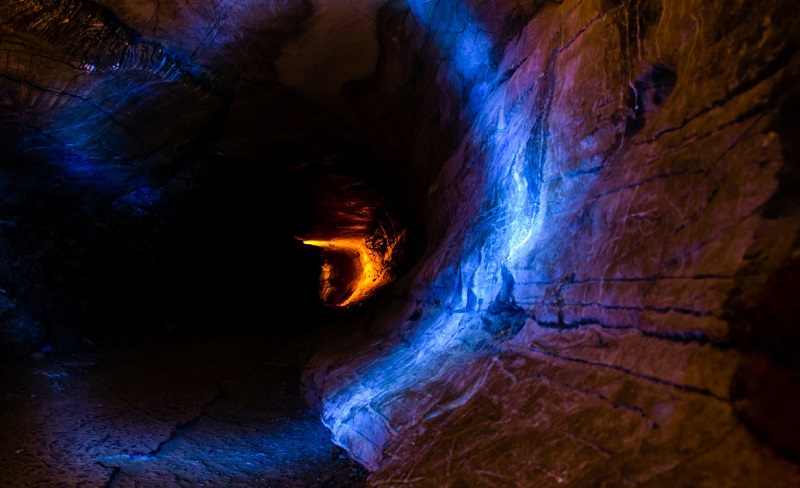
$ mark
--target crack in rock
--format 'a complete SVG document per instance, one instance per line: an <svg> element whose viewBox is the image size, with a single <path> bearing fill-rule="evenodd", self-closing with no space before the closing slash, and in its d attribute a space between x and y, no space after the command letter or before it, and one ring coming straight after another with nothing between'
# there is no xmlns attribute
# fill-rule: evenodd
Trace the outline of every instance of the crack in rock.
<svg viewBox="0 0 800 488"><path fill-rule="evenodd" d="M219 384L214 383L218 391L211 400L204 404L199 413L192 418L175 426L172 430L167 438L162 441L152 450L146 453L136 453L111 455L102 457L98 462L103 466L114 470L111 475L108 486L114 481L125 467L132 464L151 461L157 458L166 445L175 440L183 433L192 429L203 417L207 416L208 411L213 405L224 397L223 389Z"/></svg>

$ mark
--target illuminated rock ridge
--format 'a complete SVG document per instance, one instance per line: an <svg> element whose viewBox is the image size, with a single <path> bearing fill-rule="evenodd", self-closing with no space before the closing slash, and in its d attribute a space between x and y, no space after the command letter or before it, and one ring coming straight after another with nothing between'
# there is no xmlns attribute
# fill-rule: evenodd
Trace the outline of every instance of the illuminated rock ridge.
<svg viewBox="0 0 800 488"><path fill-rule="evenodd" d="M308 375L323 418L338 441L371 470L373 486L796 486L799 426L791 413L797 407L798 325L796 311L798 256L797 169L798 19L788 2L710 4L660 1L470 2L442 1L387 4L378 17L383 60L373 81L379 93L365 96L362 106L371 121L387 133L385 148L400 139L410 177L421 187L430 242L421 261L375 313L363 321L362 331L343 336L314 358Z"/></svg>

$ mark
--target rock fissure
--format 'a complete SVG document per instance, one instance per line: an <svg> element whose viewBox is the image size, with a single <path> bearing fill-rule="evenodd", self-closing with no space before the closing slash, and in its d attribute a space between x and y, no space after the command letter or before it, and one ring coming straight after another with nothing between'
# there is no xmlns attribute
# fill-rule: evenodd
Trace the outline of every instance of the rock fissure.
<svg viewBox="0 0 800 488"><path fill-rule="evenodd" d="M49 88L35 84L29 80L17 79L7 75L0 74L0 79L11 81L13 83L23 84L30 87L45 93L53 95L56 97L52 104L55 105L58 103L58 99L64 96L77 99L81 101L89 104L96 110L101 113L113 123L121 127L127 131L131 131L131 129L115 118L112 113L104 109L91 99L75 93L71 93L66 91Z"/></svg>
<svg viewBox="0 0 800 488"><path fill-rule="evenodd" d="M601 284L608 283L633 283L640 282L645 283L672 280L700 280L698 281L713 280L732 281L736 277L728 275L704 274L696 275L658 275L635 277L616 277L600 278L594 277L578 278L574 278L564 281L551 281L545 280L541 281L527 280L517 283L527 285L561 285L566 286L590 283L597 283Z"/></svg>
<svg viewBox="0 0 800 488"><path fill-rule="evenodd" d="M679 124L656 132L652 138L636 143L644 145L651 144L664 135L682 130L688 125L715 110L722 107L738 96L745 94L749 90L758 87L760 83L765 83L769 78L778 76L782 67L765 71L763 79L755 80L743 85L732 91L726 93L724 97L714 101L703 109L682 120ZM758 104L742 113L737 114L735 118L730 121L720 125L719 129L725 128L728 124L736 123L741 118L749 118L763 113L763 110L759 110ZM785 59L784 64L788 64L789 60Z"/></svg>
<svg viewBox="0 0 800 488"><path fill-rule="evenodd" d="M650 375L638 373L628 368L615 364L610 364L588 360L581 358L558 353L552 350L527 346L523 348L515 346L504 346L505 350L517 352L523 354L541 355L553 357L569 362L582 364L587 366L605 368L623 373L625 375L660 385L666 386L678 390L696 394L726 403L730 403L730 399L713 393L709 389L686 384L676 383L665 379Z"/></svg>
<svg viewBox="0 0 800 488"><path fill-rule="evenodd" d="M108 480L104 486L107 488L113 488L114 485L118 478L121 473L122 469L121 467L111 467L111 473ZM98 462L101 466L106 467L102 462Z"/></svg>
<svg viewBox="0 0 800 488"><path fill-rule="evenodd" d="M145 453L137 453L105 456L100 463L107 467L114 467L110 462L119 462L119 460L133 461L148 460L155 459L169 443L173 442L185 433L191 431L192 427L207 415L207 411L216 403L224 398L223 391L219 385L215 385L218 391L216 395L202 406L198 414L189 419L174 426L168 436L168 437L159 442L157 446L150 451Z"/></svg>

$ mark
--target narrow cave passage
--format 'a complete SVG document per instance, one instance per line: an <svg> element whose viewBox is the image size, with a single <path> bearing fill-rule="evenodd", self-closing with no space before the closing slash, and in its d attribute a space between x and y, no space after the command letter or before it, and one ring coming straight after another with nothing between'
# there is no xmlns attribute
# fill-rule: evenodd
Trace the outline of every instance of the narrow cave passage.
<svg viewBox="0 0 800 488"><path fill-rule="evenodd" d="M0 478L14 486L362 486L368 472L332 441L316 410L306 402L299 377L310 350L291 344L326 324L359 313L364 303L343 307L324 301L321 284L322 256L318 249L302 243L300 236L313 231L316 237L363 236L379 217L401 226L401 214L387 211L391 198L386 179L364 170L375 158L360 148L319 139L315 145L291 146L275 157L288 161L279 168L259 166L259 160L203 154L190 189L135 212L83 205L71 191L52 194L33 210L6 204L15 230L7 236L30 245L43 256L39 265L24 251L16 275L8 274L4 334L8 334L2 370L3 397L0 401L0 420L5 427L2 449L13 454L0 461ZM23 286L32 270L40 270L31 292L33 304L12 293ZM335 263L342 288L352 278L351 263Z"/></svg>
<svg viewBox="0 0 800 488"><path fill-rule="evenodd" d="M334 442L300 383L317 329L357 315L410 265L421 238L413 229L402 185L365 135L364 127L321 100L299 95L276 78L275 63L287 38L297 35L310 11L305 1L262 12L263 22L252 25L248 11L217 25L214 20L231 13L212 2L194 2L188 11L169 3L67 1L55 2L0 2L0 48L7 59L0 70L0 291L0 451L0 487L61 486L363 487L368 472ZM302 241L354 243L354 252L343 253L306 244ZM227 28L217 44L203 45L206 26ZM140 15L157 6L150 29L140 25ZM248 34L222 42L229 30ZM359 281L374 285L362 292Z"/></svg>
<svg viewBox="0 0 800 488"><path fill-rule="evenodd" d="M369 157L359 148L323 143L309 151L307 146L287 148L283 170L258 165L259 161L208 155L193 178L193 188L137 212L87 206L71 193L50 193L33 210L5 203L14 231L6 233L23 264L6 270L7 280L3 297L6 340L2 366L0 416L4 431L0 445L9 455L0 460L0 478L11 486L363 486L367 471L330 440L330 433L301 391L300 374L310 350L292 347L292 341L314 334L316 328L358 313L363 303L344 308L324 302L321 292L322 252L299 239L307 232L336 238L337 232L363 231L383 209L389 192L378 188L386 182L359 169ZM339 282L346 286L349 263L339 263ZM13 293L30 283L33 302ZM28 252L42 255L38 264Z"/></svg>

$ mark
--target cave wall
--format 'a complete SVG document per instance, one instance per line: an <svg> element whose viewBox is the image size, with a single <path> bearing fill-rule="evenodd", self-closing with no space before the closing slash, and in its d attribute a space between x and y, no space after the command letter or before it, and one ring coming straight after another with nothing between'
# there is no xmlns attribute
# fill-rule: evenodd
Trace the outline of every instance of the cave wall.
<svg viewBox="0 0 800 488"><path fill-rule="evenodd" d="M797 296L797 167L796 134L798 21L791 1L729 3L583 0L481 3L443 0L432 2L388 2L378 17L381 54L377 74L354 88L351 96L383 147L396 147L406 158L407 177L423 184L414 195L427 217L429 244L419 265L350 332L334 329L306 372L310 395L337 442L370 469L374 486L408 484L415 486L795 486L799 481L797 432L797 320L790 296Z"/></svg>
<svg viewBox="0 0 800 488"><path fill-rule="evenodd" d="M232 300L243 297L261 314L268 275L288 283L301 272L285 258L289 247L275 242L305 209L303 180L286 179L284 172L323 160L342 143L364 144L389 166L417 220L410 222L422 258L378 300L317 336L305 379L309 398L340 445L372 471L373 485L568 486L791 486L799 483L796 409L798 402L798 142L798 22L790 0L670 3L656 0L348 1L9 0L0 3L0 191L0 354L23 356L91 319L104 325L130 310L162 321L192 302L223 302L211 317L227 327ZM193 206L191 220L173 219L183 204ZM154 279L167 267L178 281ZM112 295L108 301L91 295L100 289ZM249 281L230 268L250 269ZM290 303L288 294L268 303Z"/></svg>

